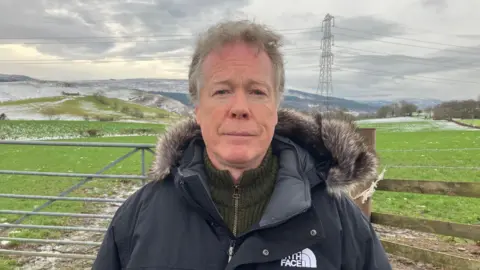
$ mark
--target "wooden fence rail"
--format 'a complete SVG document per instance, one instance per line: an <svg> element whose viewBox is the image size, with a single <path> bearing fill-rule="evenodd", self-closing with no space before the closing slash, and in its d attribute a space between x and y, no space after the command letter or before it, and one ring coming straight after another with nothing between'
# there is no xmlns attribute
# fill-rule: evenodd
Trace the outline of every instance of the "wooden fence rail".
<svg viewBox="0 0 480 270"><path fill-rule="evenodd" d="M440 195L457 196L467 197L480 198L480 182L457 182L413 180L385 179L378 183L377 190L397 192L401 192L416 193Z"/></svg>
<svg viewBox="0 0 480 270"><path fill-rule="evenodd" d="M360 208L370 219L372 223L422 232L462 238L480 242L480 225L472 225L410 217L384 213L371 212L372 198L369 198L364 204L359 200L355 201ZM377 186L377 190L391 192L402 192L432 195L457 196L461 197L480 198L480 182L445 181L409 180L405 179L382 179ZM443 269L480 270L480 260L477 260L416 247L382 239L382 244L388 253L410 259L415 261L419 261L441 267ZM359 129L359 134L365 138L365 143L369 145L372 149L375 149L376 140L375 129L370 128L366 129ZM360 191L366 187L359 187L359 190L355 191L352 195Z"/></svg>

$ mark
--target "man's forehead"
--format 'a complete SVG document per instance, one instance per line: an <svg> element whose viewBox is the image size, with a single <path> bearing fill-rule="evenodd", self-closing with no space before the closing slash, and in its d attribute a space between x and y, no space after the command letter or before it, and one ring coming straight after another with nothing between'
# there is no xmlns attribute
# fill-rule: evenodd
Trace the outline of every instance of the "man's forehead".
<svg viewBox="0 0 480 270"><path fill-rule="evenodd" d="M206 57L205 62L209 61L222 60L233 58L253 59L257 58L262 57L265 53L256 46L252 44L248 44L244 42L238 41L236 42L228 43L216 48L209 53Z"/></svg>

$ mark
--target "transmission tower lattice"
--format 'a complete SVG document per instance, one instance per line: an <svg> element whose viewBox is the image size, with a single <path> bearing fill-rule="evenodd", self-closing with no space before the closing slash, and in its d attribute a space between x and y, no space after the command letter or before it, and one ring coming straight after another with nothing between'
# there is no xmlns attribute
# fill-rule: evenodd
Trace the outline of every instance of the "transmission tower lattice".
<svg viewBox="0 0 480 270"><path fill-rule="evenodd" d="M323 98L323 103L324 103L322 107L328 111L329 109L330 97L333 93L332 76L332 68L334 57L332 51L332 47L334 44L334 37L331 32L331 28L334 27L334 16L327 14L324 19L322 23L322 29L323 35L321 47L320 68L317 90L317 94L320 94Z"/></svg>

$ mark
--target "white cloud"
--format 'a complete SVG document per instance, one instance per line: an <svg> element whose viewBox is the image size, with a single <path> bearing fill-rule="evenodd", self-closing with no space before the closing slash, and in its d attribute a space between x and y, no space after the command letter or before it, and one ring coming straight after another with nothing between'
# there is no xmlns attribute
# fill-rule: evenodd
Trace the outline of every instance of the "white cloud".
<svg viewBox="0 0 480 270"><path fill-rule="evenodd" d="M451 0L394 1L376 0L324 0L281 1L275 0L214 0L202 1L186 0L179 1L163 0L122 1L114 0L52 0L48 1L6 0L0 3L0 73L21 74L44 79L70 80L144 77L155 78L186 78L189 58L194 35L213 23L226 18L246 18L265 23L282 32L286 39L287 83L288 87L315 92L318 83L320 44L323 33L318 31L326 12L335 16L336 27L331 30L335 36L333 78L334 96L361 99L416 97L446 99L475 98L480 92L480 33L478 29L480 2L476 0L455 1ZM97 61L92 64L85 60Z"/></svg>

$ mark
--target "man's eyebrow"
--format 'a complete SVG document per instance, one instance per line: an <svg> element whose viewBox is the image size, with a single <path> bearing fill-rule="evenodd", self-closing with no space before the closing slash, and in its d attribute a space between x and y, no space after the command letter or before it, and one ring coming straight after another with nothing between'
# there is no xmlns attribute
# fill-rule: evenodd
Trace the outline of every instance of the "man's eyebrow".
<svg viewBox="0 0 480 270"><path fill-rule="evenodd" d="M246 79L246 84L249 86L257 84L260 85L264 86L269 87L269 85L266 81L262 80L248 79L247 81ZM214 79L213 84L225 84L230 86L234 85L231 80L225 79L227 80L221 80L215 81Z"/></svg>

